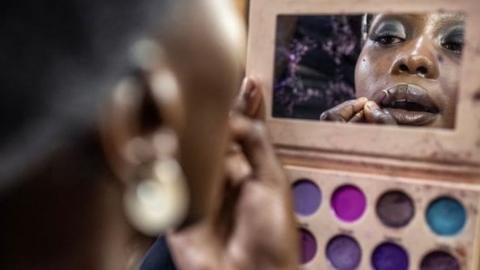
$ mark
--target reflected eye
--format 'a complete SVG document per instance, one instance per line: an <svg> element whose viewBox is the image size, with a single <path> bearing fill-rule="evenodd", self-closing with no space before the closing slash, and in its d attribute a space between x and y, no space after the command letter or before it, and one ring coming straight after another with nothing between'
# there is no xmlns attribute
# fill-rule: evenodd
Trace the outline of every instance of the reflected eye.
<svg viewBox="0 0 480 270"><path fill-rule="evenodd" d="M451 31L444 36L441 41L441 46L446 49L454 53L459 54L463 51L464 43L464 33L463 28L456 28Z"/></svg>
<svg viewBox="0 0 480 270"><path fill-rule="evenodd" d="M452 51L452 52L460 54L463 50L463 48L464 44L459 42L444 42L440 45L446 49Z"/></svg>
<svg viewBox="0 0 480 270"><path fill-rule="evenodd" d="M407 37L406 33L405 28L402 23L396 20L386 20L388 21L383 21L379 23L374 27L369 39L373 40L377 44L384 46L392 45L400 43L404 41Z"/></svg>
<svg viewBox="0 0 480 270"><path fill-rule="evenodd" d="M390 45L399 43L404 41L404 39L393 35L382 35L384 36L379 36L374 38L373 40L377 43L381 45Z"/></svg>

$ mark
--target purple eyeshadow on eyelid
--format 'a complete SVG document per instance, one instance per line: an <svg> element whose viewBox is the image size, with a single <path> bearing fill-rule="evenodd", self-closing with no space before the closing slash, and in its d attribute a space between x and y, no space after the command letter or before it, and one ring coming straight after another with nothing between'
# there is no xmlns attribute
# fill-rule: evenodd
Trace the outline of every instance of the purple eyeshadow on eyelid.
<svg viewBox="0 0 480 270"><path fill-rule="evenodd" d="M312 215L317 211L320 206L321 202L321 192L319 188L316 184L309 180L305 179L301 179L293 184L293 192L295 212L301 215Z"/></svg>
<svg viewBox="0 0 480 270"><path fill-rule="evenodd" d="M317 251L317 243L315 238L312 233L307 230L302 228L301 230L300 228L301 252L301 264L305 264L311 261L314 257Z"/></svg>
<svg viewBox="0 0 480 270"><path fill-rule="evenodd" d="M331 205L337 217L341 220L347 222L353 222L359 219L363 214L366 208L366 198L363 192L358 188L354 186L350 185L342 186L335 191L331 199Z"/></svg>

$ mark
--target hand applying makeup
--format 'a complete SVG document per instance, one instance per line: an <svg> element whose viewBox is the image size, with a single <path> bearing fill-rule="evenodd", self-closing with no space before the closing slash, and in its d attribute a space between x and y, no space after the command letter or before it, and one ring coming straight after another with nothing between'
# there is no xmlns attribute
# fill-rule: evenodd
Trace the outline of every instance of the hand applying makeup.
<svg viewBox="0 0 480 270"><path fill-rule="evenodd" d="M231 113L230 122L232 146L226 156L224 190L215 212L201 223L170 234L167 239L178 269L211 269L240 270L297 269L299 255L298 246L298 234L292 208L290 189L282 168L275 156L273 147L270 143L263 124L253 118L258 112L262 97L258 85L253 80L245 79L235 109Z"/></svg>
<svg viewBox="0 0 480 270"><path fill-rule="evenodd" d="M345 122L358 123L362 122L375 124L379 124L396 125L396 121L388 111L382 108L378 105L376 101L370 100L364 97L362 97L355 99L346 101L322 113L319 119L323 121Z"/></svg>

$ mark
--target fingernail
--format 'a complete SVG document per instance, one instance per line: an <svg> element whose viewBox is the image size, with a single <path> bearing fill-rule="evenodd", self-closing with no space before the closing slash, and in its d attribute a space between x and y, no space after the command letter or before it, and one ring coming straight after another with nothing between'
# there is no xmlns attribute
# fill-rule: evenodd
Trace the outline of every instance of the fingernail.
<svg viewBox="0 0 480 270"><path fill-rule="evenodd" d="M251 79L249 77L245 77L242 82L242 84L241 88L244 93L246 93L251 87Z"/></svg>
<svg viewBox="0 0 480 270"><path fill-rule="evenodd" d="M252 98L256 97L258 90L253 82L254 81L250 81L247 90L246 88L245 96L246 94L246 99L254 99Z"/></svg>
<svg viewBox="0 0 480 270"><path fill-rule="evenodd" d="M368 108L366 109L373 110L378 110L379 108L377 104L374 102L370 101L368 102L364 105Z"/></svg>
<svg viewBox="0 0 480 270"><path fill-rule="evenodd" d="M369 99L365 97L361 97L356 100L359 102L367 102L368 100Z"/></svg>
<svg viewBox="0 0 480 270"><path fill-rule="evenodd" d="M240 89L241 90L243 91L245 88L247 84L248 78L246 77L242 80L241 84Z"/></svg>

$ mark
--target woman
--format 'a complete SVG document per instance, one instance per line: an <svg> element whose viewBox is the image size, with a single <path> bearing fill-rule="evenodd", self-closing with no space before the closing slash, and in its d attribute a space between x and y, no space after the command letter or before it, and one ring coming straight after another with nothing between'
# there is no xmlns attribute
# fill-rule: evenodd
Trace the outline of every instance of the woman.
<svg viewBox="0 0 480 270"><path fill-rule="evenodd" d="M456 13L429 13L408 15L392 14L381 14L371 17L365 16L363 25L364 33L363 48L356 65L355 75L356 93L359 99L347 101L321 114L321 120L347 122L363 122L385 124L454 128L455 108L459 82L461 58L464 41L464 17Z"/></svg>
<svg viewBox="0 0 480 270"><path fill-rule="evenodd" d="M99 1L92 2L65 0L42 3L36 1L6 1L2 10L1 25L6 40L0 44L2 69L1 111L2 119L0 207L1 269L136 269L141 262L144 253L151 243L149 236L172 226L168 233L168 249L157 255L164 258L160 265L182 269L294 269L297 259L296 230L290 204L287 182L260 125L240 113L229 113L241 68L243 38L228 1L218 0L186 1L175 0Z"/></svg>

